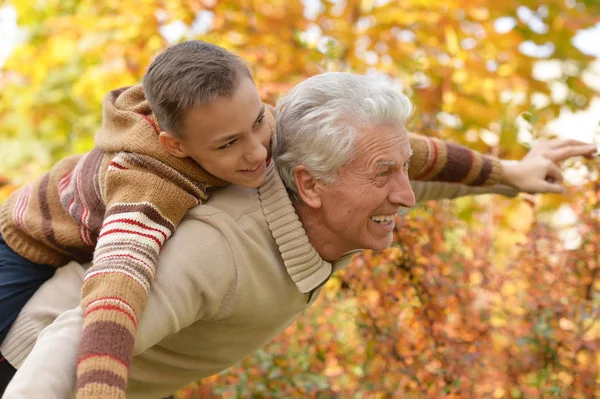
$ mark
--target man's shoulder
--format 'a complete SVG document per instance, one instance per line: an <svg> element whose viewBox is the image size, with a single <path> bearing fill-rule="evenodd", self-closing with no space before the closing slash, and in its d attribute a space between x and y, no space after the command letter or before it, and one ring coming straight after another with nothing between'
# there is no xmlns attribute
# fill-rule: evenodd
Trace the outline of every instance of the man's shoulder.
<svg viewBox="0 0 600 399"><path fill-rule="evenodd" d="M240 218L254 214L259 211L262 215L261 204L259 194L257 189L246 188L238 185L230 185L215 190L208 201L189 210L182 223L193 221L208 221L217 217L238 221Z"/></svg>

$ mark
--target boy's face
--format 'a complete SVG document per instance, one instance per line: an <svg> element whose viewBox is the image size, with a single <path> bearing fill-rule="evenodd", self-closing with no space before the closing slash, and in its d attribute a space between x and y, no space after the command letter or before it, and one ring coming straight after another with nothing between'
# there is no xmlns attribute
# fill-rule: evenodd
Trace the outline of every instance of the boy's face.
<svg viewBox="0 0 600 399"><path fill-rule="evenodd" d="M232 97L220 97L213 104L199 107L188 110L185 121L184 138L178 141L182 152L193 159L209 173L229 182L247 187L254 188L263 184L265 180L267 151L271 140L271 129L266 119L264 105L261 101L254 83L250 78L244 77Z"/></svg>

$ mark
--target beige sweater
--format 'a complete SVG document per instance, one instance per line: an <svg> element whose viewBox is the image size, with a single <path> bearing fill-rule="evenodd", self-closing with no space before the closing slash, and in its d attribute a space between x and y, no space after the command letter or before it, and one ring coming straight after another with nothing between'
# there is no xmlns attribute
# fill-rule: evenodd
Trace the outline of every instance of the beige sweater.
<svg viewBox="0 0 600 399"><path fill-rule="evenodd" d="M231 186L219 191L204 205L191 210L161 253L160 263L153 288L149 295L147 309L140 322L127 390L127 398L162 398L191 382L219 372L266 344L296 319L300 313L314 302L322 285L327 281L331 274L349 263L351 253L332 264L323 260L310 244L278 175L271 166L268 172L267 183L257 190ZM5 398L67 398L74 388L76 351L82 323L82 313L78 306L83 269L75 262L62 269L38 292L23 311L0 349L10 363L20 369L6 391ZM440 183L415 183L417 201L488 192L499 192L515 195L513 190L496 186L479 188ZM62 315L40 335L35 350L31 351L39 331L64 311ZM66 292L58 299L55 292Z"/></svg>

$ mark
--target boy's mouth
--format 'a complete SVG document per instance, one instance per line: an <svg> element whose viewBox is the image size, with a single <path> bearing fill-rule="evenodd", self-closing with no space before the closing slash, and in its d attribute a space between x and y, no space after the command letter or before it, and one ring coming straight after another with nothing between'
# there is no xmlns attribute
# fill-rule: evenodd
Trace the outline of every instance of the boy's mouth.
<svg viewBox="0 0 600 399"><path fill-rule="evenodd" d="M263 164L262 162L261 164L260 164L255 167L251 169L244 169L241 171L248 172L254 172L258 170Z"/></svg>

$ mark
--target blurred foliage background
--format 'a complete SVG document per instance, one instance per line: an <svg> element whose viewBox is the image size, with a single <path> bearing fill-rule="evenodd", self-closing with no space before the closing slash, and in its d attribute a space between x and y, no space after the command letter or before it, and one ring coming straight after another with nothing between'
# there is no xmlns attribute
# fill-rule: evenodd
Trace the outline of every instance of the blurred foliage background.
<svg viewBox="0 0 600 399"><path fill-rule="evenodd" d="M23 38L0 69L0 202L19 186L36 177L64 155L90 150L101 116L101 99L108 90L139 82L154 55L180 40L196 38L219 44L242 56L251 66L263 100L272 103L296 83L319 72L331 70L374 74L407 92L417 108L410 130L452 141L504 158L521 158L532 141L552 137L545 127L566 110L584 110L598 93L584 76L593 74L594 57L573 46L575 34L600 23L600 3L596 0L403 0L262 0L66 0L0 1L0 7L13 7ZM179 398L231 397L482 398L600 398L600 243L598 159L590 161L575 160L564 165L569 179L569 193L512 199L485 197L424 204L399 221L395 247L381 254L364 253L350 268L330 281L316 306L266 348L227 371L180 390Z"/></svg>

